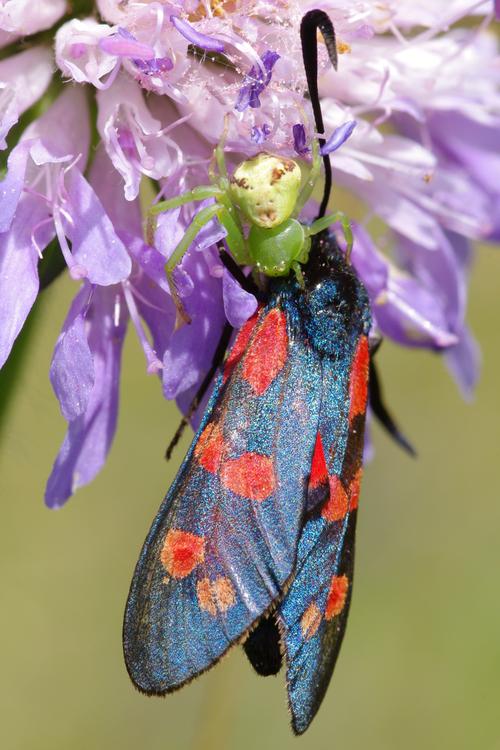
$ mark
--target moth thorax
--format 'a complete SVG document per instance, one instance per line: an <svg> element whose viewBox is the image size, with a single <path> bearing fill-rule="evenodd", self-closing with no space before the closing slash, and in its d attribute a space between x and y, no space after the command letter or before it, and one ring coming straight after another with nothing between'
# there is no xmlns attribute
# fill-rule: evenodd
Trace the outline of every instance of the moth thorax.
<svg viewBox="0 0 500 750"><path fill-rule="evenodd" d="M301 171L299 165L292 160L262 152L250 159L244 161L237 167L232 178L230 187L233 198L241 210L252 223L265 228L269 228L277 226L290 217L295 208L300 189L301 179Z"/></svg>

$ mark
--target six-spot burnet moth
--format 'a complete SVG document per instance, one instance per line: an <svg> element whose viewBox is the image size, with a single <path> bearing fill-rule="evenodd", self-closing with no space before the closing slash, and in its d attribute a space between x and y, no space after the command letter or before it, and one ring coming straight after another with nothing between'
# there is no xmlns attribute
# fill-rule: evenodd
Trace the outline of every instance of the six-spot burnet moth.
<svg viewBox="0 0 500 750"><path fill-rule="evenodd" d="M307 729L326 692L344 634L352 590L355 529L362 468L363 438L368 393L370 308L365 289L327 229L312 237L309 258L302 268L302 279L293 274L270 281L256 314L241 328L219 374L196 436L147 536L132 581L124 620L124 652L128 671L135 685L144 693L161 695L173 691L214 665L231 646L241 642L254 668L262 675L277 674L284 658L293 730L299 734ZM331 59L336 62L335 35L330 21L323 11L312 11L303 18L301 30L305 66L318 133L324 132L317 88L317 29L322 31ZM377 380L372 408L396 439L403 440L382 404ZM318 217L324 216L330 193L331 179L329 157L325 157L325 192ZM226 345L230 335L226 329L222 341Z"/></svg>

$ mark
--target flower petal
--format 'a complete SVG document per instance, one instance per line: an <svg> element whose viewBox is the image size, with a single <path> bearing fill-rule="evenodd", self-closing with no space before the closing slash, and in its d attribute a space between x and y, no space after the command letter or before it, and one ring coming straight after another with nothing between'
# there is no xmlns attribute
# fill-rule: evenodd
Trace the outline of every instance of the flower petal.
<svg viewBox="0 0 500 750"><path fill-rule="evenodd" d="M3 181L0 182L0 233L9 230L15 215L16 211L21 195L23 189L29 151L31 144L30 142L20 142L12 151L9 156L7 163L7 174Z"/></svg>
<svg viewBox="0 0 500 750"><path fill-rule="evenodd" d="M89 173L89 182L98 197L118 234L124 232L137 237L142 237L142 220L141 211L138 199L131 201L126 200L123 193L123 185L120 175L113 165L102 143L97 148Z"/></svg>
<svg viewBox="0 0 500 750"><path fill-rule="evenodd" d="M19 117L42 96L52 78L52 56L50 50L43 46L36 46L0 61L0 89L2 93L2 107L0 113L0 148L6 148L7 144L5 139L11 127L17 122Z"/></svg>
<svg viewBox="0 0 500 750"><path fill-rule="evenodd" d="M114 32L113 28L105 24L100 24L92 18L73 19L61 26L55 35L55 55L57 64L64 75L79 83L89 82L97 88L102 88L104 84L102 79L113 71L118 63L117 58L108 52L103 45L104 40L110 37ZM110 83L108 78L105 83Z"/></svg>
<svg viewBox="0 0 500 750"><path fill-rule="evenodd" d="M4 30L18 35L27 36L49 28L63 16L67 9L67 5L66 0L52 0L49 2L37 2L33 3L32 0L17 0L14 2L4 2L0 8L0 28Z"/></svg>
<svg viewBox="0 0 500 750"><path fill-rule="evenodd" d="M124 245L118 236L98 197L82 174L76 168L71 170L66 177L66 188L72 223L66 222L66 232L72 243L72 255L81 270L81 276L86 276L90 282L104 286L117 283L127 278L131 271L131 260Z"/></svg>
<svg viewBox="0 0 500 750"><path fill-rule="evenodd" d="M49 108L26 128L23 134L21 142L31 139L38 139L42 144L35 140L36 148L32 147L31 155L36 164L52 163L80 155L79 168L84 169L87 161L90 144L90 120L86 96L83 87L65 86L63 91Z"/></svg>
<svg viewBox="0 0 500 750"><path fill-rule="evenodd" d="M186 38L191 43L207 51L224 52L225 47L223 42L207 35L199 32L188 22L176 16L170 16L170 20L180 34Z"/></svg>
<svg viewBox="0 0 500 750"><path fill-rule="evenodd" d="M165 352L163 363L163 389L166 398L175 398L184 392L198 385L210 367L215 350L221 334L225 318L222 300L222 287L220 279L207 275L206 262L202 254L190 252L184 259L183 269L195 283L195 293L185 297L183 301L192 322L175 331Z"/></svg>
<svg viewBox="0 0 500 750"><path fill-rule="evenodd" d="M58 398L63 416L67 421L71 421L86 411L89 399L94 383L94 368L92 356L88 343L85 327L85 318L92 291L89 284L85 283L77 295L73 302L55 347L50 369L50 380L56 396Z"/></svg>
<svg viewBox="0 0 500 750"><path fill-rule="evenodd" d="M120 306L121 313L118 321L115 314L116 290L96 287L87 316L88 341L94 364L94 383L85 411L69 423L68 430L48 480L45 495L45 503L52 508L60 508L78 488L92 481L104 464L114 436L117 420L121 355L126 326L126 321L123 316L124 305Z"/></svg>
<svg viewBox="0 0 500 750"><path fill-rule="evenodd" d="M321 156L332 153L340 148L343 144L351 135L357 125L357 120L349 120L335 129L330 137L326 141L324 145L320 149Z"/></svg>
<svg viewBox="0 0 500 750"><path fill-rule="evenodd" d="M235 328L239 328L253 315L257 308L258 304L257 300L254 295L244 290L233 276L224 267L222 279L224 310L228 321Z"/></svg>
<svg viewBox="0 0 500 750"><path fill-rule="evenodd" d="M447 365L459 387L464 399L471 400L480 374L481 356L480 349L475 339L467 326L464 326L461 332L459 342L454 346L448 349L444 354Z"/></svg>
<svg viewBox="0 0 500 750"><path fill-rule="evenodd" d="M39 289L38 268L38 254L32 242L31 233L33 227L39 222L43 222L48 215L45 205L32 196L25 196L19 203L11 231L0 234L0 368L4 364L36 298ZM40 246L44 247L52 238L53 232L46 223L37 236Z"/></svg>

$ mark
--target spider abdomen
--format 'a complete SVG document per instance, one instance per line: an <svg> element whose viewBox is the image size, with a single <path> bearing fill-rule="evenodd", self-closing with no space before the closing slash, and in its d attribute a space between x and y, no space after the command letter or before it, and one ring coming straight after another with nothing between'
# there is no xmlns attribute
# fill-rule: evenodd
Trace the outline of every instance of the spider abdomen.
<svg viewBox="0 0 500 750"><path fill-rule="evenodd" d="M309 253L310 240L306 235L303 225L297 219L288 219L275 228L265 228L253 225L250 230L248 237L248 245L251 258L258 270L268 276L275 277L288 275L294 263L298 262L302 263L306 261Z"/></svg>

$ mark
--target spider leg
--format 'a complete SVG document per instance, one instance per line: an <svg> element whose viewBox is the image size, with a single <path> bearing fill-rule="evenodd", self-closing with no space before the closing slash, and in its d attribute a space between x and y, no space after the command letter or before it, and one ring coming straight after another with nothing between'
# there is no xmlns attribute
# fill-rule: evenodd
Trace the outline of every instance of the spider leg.
<svg viewBox="0 0 500 750"><path fill-rule="evenodd" d="M304 227L306 236L312 236L328 228L333 224L340 221L346 243L346 261L350 263L350 257L353 245L353 237L351 224L347 216L342 212L334 212L314 221L310 226Z"/></svg>
<svg viewBox="0 0 500 750"><path fill-rule="evenodd" d="M156 216L162 213L186 204L191 202L202 201L211 198L218 198L222 193L221 189L217 186L211 185L199 186L191 190L169 199L154 204L149 208L146 220L146 241L152 246L154 242L154 234L156 227Z"/></svg>
<svg viewBox="0 0 500 750"><path fill-rule="evenodd" d="M319 152L319 145L317 139L314 139L312 145L312 165L307 180L302 188L298 198L294 212L294 217L298 216L309 199L310 198L320 173L321 167L321 158Z"/></svg>
<svg viewBox="0 0 500 750"><path fill-rule="evenodd" d="M184 308L178 292L174 277L174 272L192 243L202 228L216 216L227 231L226 241L237 263L243 266L247 261L246 244L243 236L236 225L232 217L224 205L217 203L206 207L196 214L181 240L177 245L165 266L166 274L172 297L178 313L178 323L191 321Z"/></svg>

